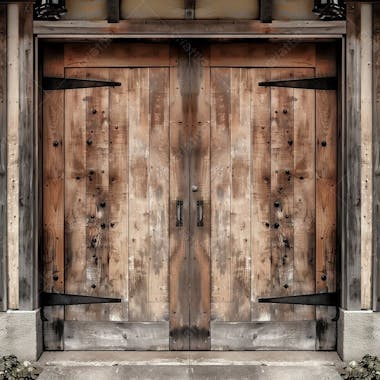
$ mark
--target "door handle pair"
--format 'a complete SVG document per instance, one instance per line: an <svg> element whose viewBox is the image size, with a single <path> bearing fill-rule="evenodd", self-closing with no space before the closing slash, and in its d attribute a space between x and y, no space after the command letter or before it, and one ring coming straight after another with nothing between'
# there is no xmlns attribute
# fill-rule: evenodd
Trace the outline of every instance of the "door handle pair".
<svg viewBox="0 0 380 380"><path fill-rule="evenodd" d="M177 200L176 203L176 227L183 227L183 204L184 204L183 200ZM199 227L203 227L204 225L204 220L203 222L204 216L203 208L204 206L204 201L202 200L198 200L197 203L197 226Z"/></svg>

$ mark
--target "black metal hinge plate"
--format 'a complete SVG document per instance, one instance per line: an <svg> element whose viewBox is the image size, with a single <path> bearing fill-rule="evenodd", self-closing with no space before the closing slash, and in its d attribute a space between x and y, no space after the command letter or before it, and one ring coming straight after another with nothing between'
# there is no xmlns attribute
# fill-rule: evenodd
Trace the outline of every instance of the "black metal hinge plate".
<svg viewBox="0 0 380 380"><path fill-rule="evenodd" d="M260 303L267 303L290 304L308 305L323 306L339 306L339 295L336 291L332 293L322 293L305 295L287 296L281 297L261 298L257 301Z"/></svg>
<svg viewBox="0 0 380 380"><path fill-rule="evenodd" d="M278 87L299 88L303 89L326 90L337 90L338 86L338 81L336 77L321 77L319 78L292 79L288 80L268 81L259 83L259 86L270 87Z"/></svg>
<svg viewBox="0 0 380 380"><path fill-rule="evenodd" d="M42 307L46 306L71 305L91 304L108 303L121 303L121 299L115 298L96 297L92 296L74 295L70 294L52 293L44 292L40 294L40 303Z"/></svg>
<svg viewBox="0 0 380 380"><path fill-rule="evenodd" d="M105 87L112 87L121 86L121 82L106 81L98 80L82 79L68 78L48 77L44 77L42 81L42 87L44 91L55 90L78 89L84 88Z"/></svg>

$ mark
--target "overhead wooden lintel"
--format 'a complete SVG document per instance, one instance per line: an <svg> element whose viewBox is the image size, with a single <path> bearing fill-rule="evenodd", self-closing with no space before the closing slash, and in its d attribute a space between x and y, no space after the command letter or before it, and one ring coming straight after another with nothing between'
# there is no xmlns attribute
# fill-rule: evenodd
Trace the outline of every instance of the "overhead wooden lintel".
<svg viewBox="0 0 380 380"><path fill-rule="evenodd" d="M120 0L107 0L107 7L108 19L108 23L118 23L120 20Z"/></svg>
<svg viewBox="0 0 380 380"><path fill-rule="evenodd" d="M61 20L63 21L34 21L34 32L39 38L61 36L72 37L76 35L85 35L89 37L95 37L101 35L110 38L121 36L127 36L131 38L148 38L155 37L178 38L179 36L214 37L250 38L258 36L287 36L292 37L313 35L326 36L341 36L346 34L346 21L283 21L275 20L271 23L263 23L259 20L167 20L163 22L159 20L122 20L118 23L110 25L107 21L86 21L82 20L74 21Z"/></svg>
<svg viewBox="0 0 380 380"><path fill-rule="evenodd" d="M272 7L273 3L272 0L260 0L260 18L261 22L266 23L271 23L272 21Z"/></svg>
<svg viewBox="0 0 380 380"><path fill-rule="evenodd" d="M184 0L185 18L186 19L195 19L195 12L196 4L196 0Z"/></svg>

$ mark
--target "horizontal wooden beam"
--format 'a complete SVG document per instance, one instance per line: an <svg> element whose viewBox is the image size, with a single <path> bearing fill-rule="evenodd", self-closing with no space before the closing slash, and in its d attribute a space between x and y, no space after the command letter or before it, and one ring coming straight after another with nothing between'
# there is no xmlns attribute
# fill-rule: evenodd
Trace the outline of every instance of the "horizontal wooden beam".
<svg viewBox="0 0 380 380"><path fill-rule="evenodd" d="M64 21L34 21L34 33L40 37L50 38L66 36L71 37L77 36L90 37L125 37L136 38L143 37L168 38L201 37L214 37L249 38L261 36L290 36L294 37L301 36L340 36L346 34L346 21L274 21L270 23L263 23L259 20L147 20L123 20L116 24L110 24L106 21L88 21L82 20Z"/></svg>

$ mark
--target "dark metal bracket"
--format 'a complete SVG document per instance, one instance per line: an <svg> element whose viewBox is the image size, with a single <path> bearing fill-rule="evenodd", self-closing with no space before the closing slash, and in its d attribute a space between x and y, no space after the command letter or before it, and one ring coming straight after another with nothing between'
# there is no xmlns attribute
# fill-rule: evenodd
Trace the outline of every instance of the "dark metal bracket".
<svg viewBox="0 0 380 380"><path fill-rule="evenodd" d="M44 91L55 90L78 89L84 88L105 87L112 87L121 86L120 82L107 81L84 79L67 78L49 77L44 77L42 81L42 87Z"/></svg>
<svg viewBox="0 0 380 380"><path fill-rule="evenodd" d="M271 87L279 87L298 88L303 89L326 90L338 90L338 79L335 77L321 77L319 78L312 78L298 79L284 80L274 81L260 82L258 86Z"/></svg>
<svg viewBox="0 0 380 380"><path fill-rule="evenodd" d="M50 293L44 292L40 294L40 303L42 307L47 306L55 306L62 305L60 306L76 305L89 304L110 303L121 303L121 299L115 298L109 298L89 296L78 295L55 293Z"/></svg>
<svg viewBox="0 0 380 380"><path fill-rule="evenodd" d="M261 298L257 301L260 303L267 303L290 304L308 305L323 306L339 306L339 294L336 292L332 293L324 293L304 295L289 296L268 298Z"/></svg>

